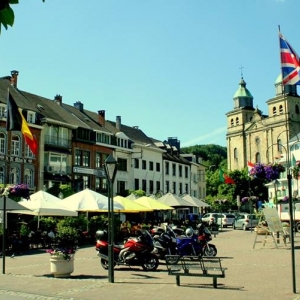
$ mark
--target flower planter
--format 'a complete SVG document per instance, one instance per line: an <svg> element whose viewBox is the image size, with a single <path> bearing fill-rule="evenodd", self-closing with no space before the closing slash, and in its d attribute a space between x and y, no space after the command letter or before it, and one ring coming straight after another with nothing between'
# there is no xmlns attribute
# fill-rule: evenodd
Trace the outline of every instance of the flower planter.
<svg viewBox="0 0 300 300"><path fill-rule="evenodd" d="M258 235L264 235L269 234L268 230L264 228L258 227L256 227L255 230Z"/></svg>
<svg viewBox="0 0 300 300"><path fill-rule="evenodd" d="M50 272L57 278L63 278L70 277L72 272L74 271L74 258L73 256L68 260L62 257L58 257L52 256L50 259Z"/></svg>

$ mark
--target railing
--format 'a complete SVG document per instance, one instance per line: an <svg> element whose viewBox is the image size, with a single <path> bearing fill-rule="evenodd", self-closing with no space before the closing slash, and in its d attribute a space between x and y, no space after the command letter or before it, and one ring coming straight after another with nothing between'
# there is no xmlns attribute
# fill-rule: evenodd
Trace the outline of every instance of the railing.
<svg viewBox="0 0 300 300"><path fill-rule="evenodd" d="M66 148L71 148L71 140L69 139L63 138L52 136L47 136L46 134L45 139L45 145L46 145L56 146Z"/></svg>

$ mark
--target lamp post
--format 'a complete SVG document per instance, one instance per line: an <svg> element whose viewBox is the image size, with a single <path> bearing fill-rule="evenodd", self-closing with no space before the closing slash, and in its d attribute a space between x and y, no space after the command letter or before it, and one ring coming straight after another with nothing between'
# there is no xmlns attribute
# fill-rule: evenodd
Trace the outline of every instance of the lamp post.
<svg viewBox="0 0 300 300"><path fill-rule="evenodd" d="M275 192L275 196L276 208L277 214L278 212L278 199L277 195L278 187L280 183L277 179L273 181L274 188ZM277 238L277 243L280 243L279 231L278 233L278 230L276 234Z"/></svg>
<svg viewBox="0 0 300 300"><path fill-rule="evenodd" d="M113 186L117 170L117 162L113 156L109 155L105 161L104 166L106 176L108 184L108 239L108 244L109 242L108 249L108 279L110 283L114 283L114 255L113 251L114 241L114 223L113 200Z"/></svg>

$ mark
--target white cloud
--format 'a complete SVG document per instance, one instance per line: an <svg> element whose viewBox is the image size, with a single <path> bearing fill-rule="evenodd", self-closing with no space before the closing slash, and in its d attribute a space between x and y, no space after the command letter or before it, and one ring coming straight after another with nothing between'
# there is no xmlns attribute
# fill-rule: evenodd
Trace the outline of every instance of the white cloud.
<svg viewBox="0 0 300 300"><path fill-rule="evenodd" d="M222 140L225 140L225 136L227 131L227 127L220 127L222 128L218 128L211 132L206 134L202 135L201 136L185 142L181 144L181 147L187 147L200 144L220 144L221 139Z"/></svg>

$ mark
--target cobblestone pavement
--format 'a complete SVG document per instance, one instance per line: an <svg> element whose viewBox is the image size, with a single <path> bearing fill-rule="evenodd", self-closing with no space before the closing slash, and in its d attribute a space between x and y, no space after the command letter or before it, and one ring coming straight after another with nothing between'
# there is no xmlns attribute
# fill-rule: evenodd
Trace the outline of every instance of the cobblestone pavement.
<svg viewBox="0 0 300 300"><path fill-rule="evenodd" d="M228 228L215 237L212 242L217 246L218 256L222 257L224 267L228 268L224 279L218 279L218 289L213 289L212 284L212 278L181 277L181 286L176 286L174 276L168 276L165 264L161 263L157 271L153 272L145 272L140 267L130 268L122 266L116 267L114 273L115 283L108 283L108 272L101 267L95 250L93 246L82 248L76 253L74 272L70 278L55 278L50 273L49 254L42 250L29 252L13 258L5 257L5 274L0 274L0 299L19 300L24 299L47 300L89 300L102 298L107 299L143 299L147 300L154 299L209 299L261 299L300 300L300 275L299 267L300 233L295 235L295 276L293 276L292 259L292 252L289 244L280 243L277 249L271 236L268 236L266 244L263 245L264 236L256 236L255 232L236 230ZM295 279L297 293L293 293L293 279ZM1 266L3 271L2 261Z"/></svg>

